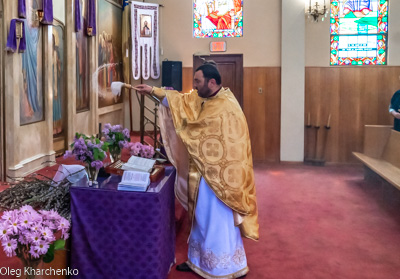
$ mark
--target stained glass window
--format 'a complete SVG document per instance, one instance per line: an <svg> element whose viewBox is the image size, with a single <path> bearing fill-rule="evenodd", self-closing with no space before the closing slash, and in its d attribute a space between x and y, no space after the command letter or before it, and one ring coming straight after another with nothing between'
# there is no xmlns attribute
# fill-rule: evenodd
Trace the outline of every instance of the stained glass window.
<svg viewBox="0 0 400 279"><path fill-rule="evenodd" d="M243 0L194 0L193 5L193 33L195 38L207 38L212 37L216 38L229 37L243 37Z"/></svg>
<svg viewBox="0 0 400 279"><path fill-rule="evenodd" d="M330 21L331 31L331 54L330 65L386 65L387 55L388 14L388 0L331 0L331 17Z"/></svg>

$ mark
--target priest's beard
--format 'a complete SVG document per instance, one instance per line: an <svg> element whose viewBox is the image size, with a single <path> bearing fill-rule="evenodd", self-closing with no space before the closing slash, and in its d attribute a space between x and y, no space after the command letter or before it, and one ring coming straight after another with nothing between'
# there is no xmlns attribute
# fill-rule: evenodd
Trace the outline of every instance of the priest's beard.
<svg viewBox="0 0 400 279"><path fill-rule="evenodd" d="M209 87L208 88L208 83L204 82L204 84L201 88L197 88L198 94L200 97L205 98L206 98L212 94L212 93Z"/></svg>

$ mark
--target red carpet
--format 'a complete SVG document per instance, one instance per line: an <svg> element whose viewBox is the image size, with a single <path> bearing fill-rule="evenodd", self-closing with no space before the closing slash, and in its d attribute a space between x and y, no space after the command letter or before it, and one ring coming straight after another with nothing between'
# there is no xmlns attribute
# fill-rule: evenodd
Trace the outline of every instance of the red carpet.
<svg viewBox="0 0 400 279"><path fill-rule="evenodd" d="M337 167L331 166L321 167L265 164L256 166L255 171L259 209L260 237L259 243L245 239L245 247L250 271L246 279L396 279L400 278L400 191L389 185L383 187L364 182L362 167L345 166ZM186 231L178 234L176 258L178 264L186 260L188 230L186 225ZM174 268L167 279L192 279L201 277L193 274L178 272Z"/></svg>
<svg viewBox="0 0 400 279"><path fill-rule="evenodd" d="M389 185L363 181L363 171L361 166L332 166L318 167L298 165L283 165L259 164L255 169L258 201L259 207L260 241L244 240L250 271L246 279L378 279L400 279L400 191ZM186 260L187 250L188 223L184 222L177 236L176 260L178 264ZM173 266L168 279L194 279L199 277L191 273L177 272ZM0 267L19 264L17 259L8 259L0 251Z"/></svg>

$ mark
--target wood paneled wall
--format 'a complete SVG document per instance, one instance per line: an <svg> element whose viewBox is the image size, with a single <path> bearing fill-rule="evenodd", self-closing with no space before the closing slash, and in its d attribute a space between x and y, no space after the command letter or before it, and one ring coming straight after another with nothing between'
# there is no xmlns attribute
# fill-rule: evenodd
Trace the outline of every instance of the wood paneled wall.
<svg viewBox="0 0 400 279"><path fill-rule="evenodd" d="M251 139L253 156L253 161L272 161L279 162L280 158L280 135L281 91L281 67L246 67L244 70L243 82L244 80L244 90L243 94L244 100L243 108L247 119ZM258 92L261 87L262 93Z"/></svg>
<svg viewBox="0 0 400 279"><path fill-rule="evenodd" d="M393 93L400 88L400 67L354 67L348 68L340 67L307 67L305 73L305 119L307 123L308 112L311 116L311 125L315 125L317 120L321 126L320 133L321 139L326 131L323 127L327 122L329 114L331 114L331 128L327 134L327 141L325 153L326 162L356 162L352 155L353 151L363 152L363 141L364 125L390 125L394 122L388 111L388 106ZM317 150L321 155L322 143Z"/></svg>
<svg viewBox="0 0 400 279"><path fill-rule="evenodd" d="M391 97L395 91L400 89L400 67L353 67L349 68L339 67L306 67L305 74L305 125L310 112L311 125L320 124L318 151L313 151L315 156L322 157L328 162L352 163L357 161L352 156L353 151L363 152L363 141L364 125L392 125L393 119L388 112L388 107ZM252 145L253 157L254 161L271 161L280 162L280 125L281 67L244 67L244 79L243 105L249 128ZM183 92L188 92L192 87L193 68L183 68ZM327 123L329 114L331 114L330 128L328 132L324 127ZM323 150L323 140L326 135L326 142L325 150ZM306 138L306 147L309 139ZM263 90L259 94L259 88Z"/></svg>
<svg viewBox="0 0 400 279"><path fill-rule="evenodd" d="M192 88L193 90L193 68L191 67L183 67L182 70L182 92L189 92Z"/></svg>
<svg viewBox="0 0 400 279"><path fill-rule="evenodd" d="M243 99L243 109L248 123L252 147L253 157L254 161L279 161L280 153L280 84L281 77L280 72L280 67L245 67L243 73L243 82L244 86ZM193 67L182 68L183 92L187 92L192 89L193 71ZM259 93L259 88L262 88L262 93Z"/></svg>

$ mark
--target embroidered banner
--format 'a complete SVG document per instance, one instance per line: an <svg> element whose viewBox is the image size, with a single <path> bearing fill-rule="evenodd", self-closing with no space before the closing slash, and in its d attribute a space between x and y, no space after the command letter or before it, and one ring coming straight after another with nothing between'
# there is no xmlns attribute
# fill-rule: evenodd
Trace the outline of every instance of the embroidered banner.
<svg viewBox="0 0 400 279"><path fill-rule="evenodd" d="M139 2L132 2L131 10L132 54L132 71L134 79L138 80L142 74L142 78L146 80L150 77L157 80L160 76L159 53L159 21L158 14L159 16L158 4L154 4Z"/></svg>

